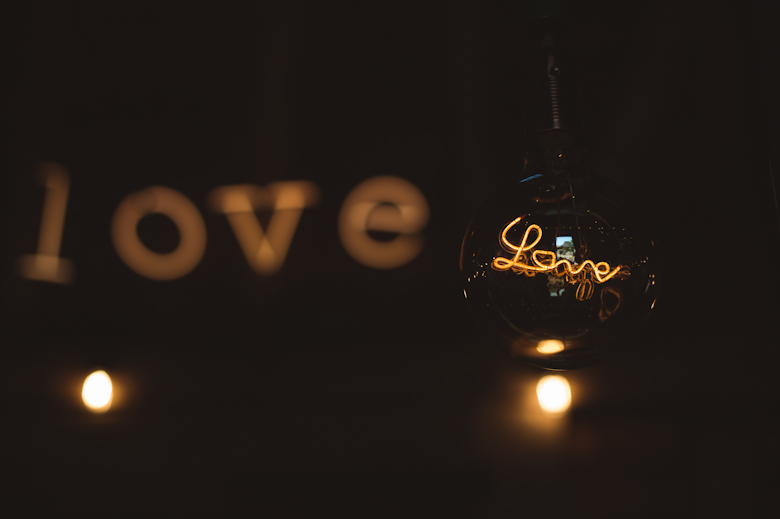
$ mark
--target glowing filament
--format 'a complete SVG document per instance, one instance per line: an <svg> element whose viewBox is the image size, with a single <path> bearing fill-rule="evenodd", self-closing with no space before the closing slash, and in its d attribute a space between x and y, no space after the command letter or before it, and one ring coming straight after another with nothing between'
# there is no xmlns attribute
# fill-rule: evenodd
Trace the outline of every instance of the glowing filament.
<svg viewBox="0 0 780 519"><path fill-rule="evenodd" d="M113 391L111 379L105 371L100 370L92 373L85 380L82 391L82 398L86 406L92 411L96 413L104 413L110 408L113 396Z"/></svg>
<svg viewBox="0 0 780 519"><path fill-rule="evenodd" d="M593 294L593 283L603 283L617 276L622 277L628 275L628 267L618 266L613 269L606 261L595 263L588 259L580 265L574 265L567 259L558 259L555 252L544 250L532 250L542 239L542 228L535 224L530 225L526 230L519 245L512 244L506 237L508 231L525 217L521 216L509 223L502 231L500 238L500 243L505 250L516 253L513 258L495 257L491 265L493 269L501 271L512 269L516 273L531 277L539 273L543 273L559 277L565 277L568 282L572 284L577 283L576 296L579 300L589 299ZM535 234L534 240L530 240L532 230Z"/></svg>
<svg viewBox="0 0 780 519"><path fill-rule="evenodd" d="M552 414L559 414L564 412L570 407L571 401L571 388L566 378L558 375L549 375L540 379L537 385L537 395L540 406L545 412Z"/></svg>

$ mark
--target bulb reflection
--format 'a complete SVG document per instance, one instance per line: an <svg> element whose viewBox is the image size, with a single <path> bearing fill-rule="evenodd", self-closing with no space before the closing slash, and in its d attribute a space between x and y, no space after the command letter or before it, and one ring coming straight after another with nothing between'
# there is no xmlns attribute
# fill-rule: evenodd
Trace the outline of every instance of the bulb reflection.
<svg viewBox="0 0 780 519"><path fill-rule="evenodd" d="M92 372L85 380L82 390L82 398L85 406L93 412L98 413L105 413L111 406L113 395L113 389L111 380L108 374L103 370Z"/></svg>
<svg viewBox="0 0 780 519"><path fill-rule="evenodd" d="M564 350L564 345L562 341L558 340L544 340L539 343L537 347L537 352L544 354L552 354L560 352Z"/></svg>
<svg viewBox="0 0 780 519"><path fill-rule="evenodd" d="M550 414L562 414L571 406L571 388L566 378L558 375L548 375L540 379L537 385L537 397L541 408L546 412Z"/></svg>

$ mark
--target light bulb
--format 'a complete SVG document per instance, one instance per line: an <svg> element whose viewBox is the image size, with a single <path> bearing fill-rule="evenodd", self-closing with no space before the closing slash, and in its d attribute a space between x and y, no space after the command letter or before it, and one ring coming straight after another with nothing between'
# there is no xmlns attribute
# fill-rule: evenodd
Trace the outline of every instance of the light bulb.
<svg viewBox="0 0 780 519"><path fill-rule="evenodd" d="M637 333L648 318L657 296L658 280L655 244L650 230L635 212L635 206L630 197L611 181L569 165L564 154L546 151L537 157L538 163L527 170L528 176L501 189L481 206L466 232L461 253L461 268L466 298L475 316L497 341L513 355L547 369L570 369L589 365L627 342Z"/></svg>
<svg viewBox="0 0 780 519"><path fill-rule="evenodd" d="M628 194L609 180L585 169L577 102L570 70L560 55L557 34L561 28L553 12L533 20L529 32L539 41L539 52L526 107L526 133L529 141L524 173L488 199L479 209L466 232L461 253L461 269L466 297L474 314L500 345L513 354L546 369L571 369L592 364L610 352L629 342L646 322L654 306L658 289L658 265L652 233Z"/></svg>

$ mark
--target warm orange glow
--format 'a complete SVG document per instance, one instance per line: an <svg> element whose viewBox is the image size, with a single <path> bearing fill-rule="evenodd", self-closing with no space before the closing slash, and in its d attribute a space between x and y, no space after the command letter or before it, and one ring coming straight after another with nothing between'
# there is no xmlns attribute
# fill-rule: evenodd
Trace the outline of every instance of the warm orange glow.
<svg viewBox="0 0 780 519"><path fill-rule="evenodd" d="M55 163L45 163L41 169L40 176L40 181L46 188L37 254L23 255L19 261L19 272L21 276L30 279L65 284L73 281L75 269L72 262L59 256L60 249L65 219L69 189L69 175L63 166Z"/></svg>
<svg viewBox="0 0 780 519"><path fill-rule="evenodd" d="M283 265L304 208L315 205L319 197L319 190L315 184L307 181L274 182L265 188L251 184L224 186L214 189L209 196L211 205L214 210L225 214L249 265L259 274L268 275L276 273ZM264 231L255 213L256 209L273 209L266 233Z"/></svg>
<svg viewBox="0 0 780 519"><path fill-rule="evenodd" d="M544 340L539 343L536 348L539 353L546 354L552 354L557 353L564 350L564 345L562 341L558 340Z"/></svg>
<svg viewBox="0 0 780 519"><path fill-rule="evenodd" d="M572 398L570 386L566 378L559 375L549 375L541 378L537 385L537 397L541 408L546 412L550 414L560 414L566 411L570 407Z"/></svg>
<svg viewBox="0 0 780 519"><path fill-rule="evenodd" d="M85 380L82 390L82 398L87 408L96 413L105 413L111 406L113 395L113 389L111 379L105 371L100 370L92 373Z"/></svg>
<svg viewBox="0 0 780 519"><path fill-rule="evenodd" d="M543 273L560 277L565 277L570 284L578 284L576 291L576 297L580 300L589 299L593 294L592 282L603 283L616 276L620 277L627 276L629 272L628 267L620 265L613 269L607 262L595 262L586 259L580 266L575 266L567 259L556 260L556 252L541 250L532 250L540 241L542 237L542 230L537 224L531 224L526 230L519 245L514 245L505 238L509 230L522 220L525 216L521 216L509 223L502 231L500 238L500 243L505 250L516 253L513 258L495 257L491 265L493 269L501 271L512 269L515 273L521 273L531 277L539 273ZM529 240L532 230L535 234L535 238L529 245Z"/></svg>
<svg viewBox="0 0 780 519"><path fill-rule="evenodd" d="M397 268L409 262L419 254L423 247L423 238L418 233L427 225L429 214L427 201L417 187L403 179L391 176L372 177L356 186L344 201L339 218L339 233L345 249L357 261L372 268L383 269ZM385 242L376 240L369 235L368 231L380 231L399 234L394 239Z"/></svg>
<svg viewBox="0 0 780 519"><path fill-rule="evenodd" d="M206 245L206 228L199 211L189 199L178 191L163 186L152 186L142 191L128 195L118 206L113 217L111 233L115 248L119 256L128 266L142 276L155 280L172 280L182 277L192 271L199 263L205 251ZM168 253L157 253L148 249L141 241L137 233L137 225L144 216L154 213L164 214L173 221L179 231L180 239L177 249Z"/></svg>

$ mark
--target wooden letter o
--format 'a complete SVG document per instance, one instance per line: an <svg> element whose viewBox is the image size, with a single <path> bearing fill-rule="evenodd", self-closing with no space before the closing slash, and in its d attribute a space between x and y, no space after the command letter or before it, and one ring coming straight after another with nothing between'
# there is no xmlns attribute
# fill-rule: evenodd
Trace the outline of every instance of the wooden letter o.
<svg viewBox="0 0 780 519"><path fill-rule="evenodd" d="M132 270L145 277L155 280L173 280L184 276L193 270L201 260L206 248L206 228L199 211L189 199L178 191L163 186L151 186L141 191L128 195L119 205L114 213L111 230L114 246L119 256ZM167 253L159 253L149 250L141 241L137 232L137 225L144 216L155 213L163 214L173 221L180 233L180 242L174 251Z"/></svg>

